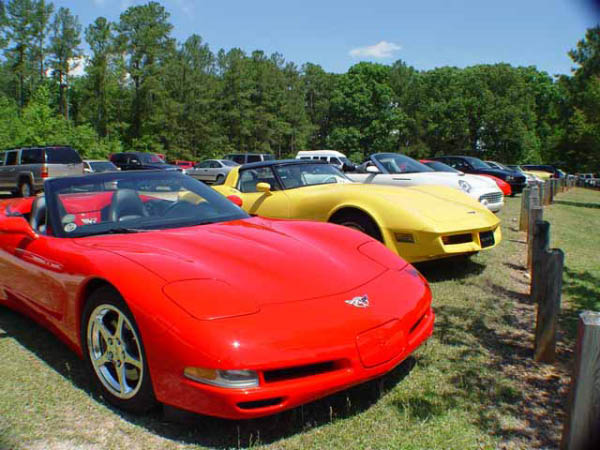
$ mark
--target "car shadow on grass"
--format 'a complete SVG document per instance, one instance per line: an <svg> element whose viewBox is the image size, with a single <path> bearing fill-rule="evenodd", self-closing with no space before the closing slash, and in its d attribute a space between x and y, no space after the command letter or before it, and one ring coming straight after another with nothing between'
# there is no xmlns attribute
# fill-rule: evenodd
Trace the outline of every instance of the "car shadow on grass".
<svg viewBox="0 0 600 450"><path fill-rule="evenodd" d="M362 413L369 408L407 376L416 364L416 360L411 356L393 370L384 376L291 410L264 418L241 421L226 420L191 413L168 407L159 407L143 416L136 416L110 406L96 391L81 359L51 333L27 317L0 305L0 334L0 338L12 338L62 376L69 380L75 387L86 392L95 400L106 406L115 414L130 422L164 438L180 442L217 448L236 448L271 443L305 431Z"/></svg>
<svg viewBox="0 0 600 450"><path fill-rule="evenodd" d="M413 264L425 277L430 283L445 281L455 279L465 279L480 274L485 270L486 266L474 260L474 256L469 257L465 256L459 256L448 258L426 262Z"/></svg>

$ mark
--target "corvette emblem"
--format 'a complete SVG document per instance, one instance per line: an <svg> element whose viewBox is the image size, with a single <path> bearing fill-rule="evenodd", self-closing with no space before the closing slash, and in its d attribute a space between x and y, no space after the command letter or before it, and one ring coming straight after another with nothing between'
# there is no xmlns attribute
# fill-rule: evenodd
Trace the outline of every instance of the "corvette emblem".
<svg viewBox="0 0 600 450"><path fill-rule="evenodd" d="M354 297L350 300L345 300L345 303L360 308L364 308L369 307L369 300L368 295L364 294L366 295Z"/></svg>

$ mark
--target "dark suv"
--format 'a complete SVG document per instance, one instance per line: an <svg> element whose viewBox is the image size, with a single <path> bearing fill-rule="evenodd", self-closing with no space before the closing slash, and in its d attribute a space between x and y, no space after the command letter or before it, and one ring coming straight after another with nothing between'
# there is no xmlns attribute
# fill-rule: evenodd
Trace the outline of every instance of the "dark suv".
<svg viewBox="0 0 600 450"><path fill-rule="evenodd" d="M491 175L497 177L510 184L511 188L513 194L517 193L521 193L526 185L526 177L518 172L509 170L504 170L491 167L480 159L475 157L465 156L439 156L431 159L440 161L456 169L465 173L472 174Z"/></svg>
<svg viewBox="0 0 600 450"><path fill-rule="evenodd" d="M117 153L110 156L110 161L122 170L154 170L158 169L165 170L174 170L183 171L182 169L176 166L165 163L163 159L159 156L157 154L144 152L124 152L122 153Z"/></svg>

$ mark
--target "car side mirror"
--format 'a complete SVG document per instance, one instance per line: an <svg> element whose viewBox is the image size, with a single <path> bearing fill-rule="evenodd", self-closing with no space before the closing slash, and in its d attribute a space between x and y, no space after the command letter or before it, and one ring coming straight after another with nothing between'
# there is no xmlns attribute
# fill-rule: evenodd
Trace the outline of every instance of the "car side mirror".
<svg viewBox="0 0 600 450"><path fill-rule="evenodd" d="M376 166L372 165L370 165L366 167L366 172L371 173L377 174L381 172L379 170Z"/></svg>
<svg viewBox="0 0 600 450"><path fill-rule="evenodd" d="M256 189L258 192L269 193L271 192L271 185L268 183L264 182L260 182L256 184Z"/></svg>
<svg viewBox="0 0 600 450"><path fill-rule="evenodd" d="M15 216L12 217L7 217L1 220L0 221L0 233L23 235L28 237L32 239L36 239L40 236L33 230L27 221L23 217Z"/></svg>
<svg viewBox="0 0 600 450"><path fill-rule="evenodd" d="M231 195L227 196L228 201L229 200L237 206L241 208L243 205L243 201L239 196L235 195Z"/></svg>

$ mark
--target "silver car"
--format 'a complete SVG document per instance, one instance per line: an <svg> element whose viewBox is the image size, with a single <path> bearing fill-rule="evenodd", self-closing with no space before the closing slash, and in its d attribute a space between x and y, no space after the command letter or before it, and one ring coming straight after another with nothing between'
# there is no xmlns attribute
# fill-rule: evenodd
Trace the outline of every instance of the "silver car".
<svg viewBox="0 0 600 450"><path fill-rule="evenodd" d="M73 175L80 175L84 173L82 159L75 149L67 146L53 146L51 147L31 147L11 149L0 152L0 190L9 190L23 197L28 197L43 189L45 179Z"/></svg>
<svg viewBox="0 0 600 450"><path fill-rule="evenodd" d="M193 168L186 171L187 175L191 176L201 181L217 184L222 184L230 171L239 164L233 161L225 159L213 159L207 160L195 164Z"/></svg>

